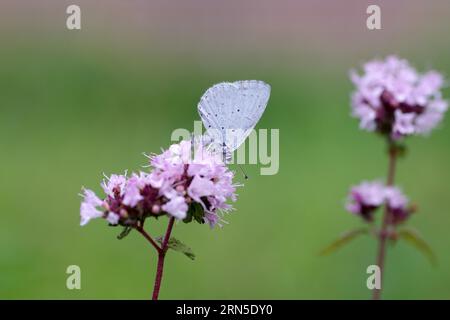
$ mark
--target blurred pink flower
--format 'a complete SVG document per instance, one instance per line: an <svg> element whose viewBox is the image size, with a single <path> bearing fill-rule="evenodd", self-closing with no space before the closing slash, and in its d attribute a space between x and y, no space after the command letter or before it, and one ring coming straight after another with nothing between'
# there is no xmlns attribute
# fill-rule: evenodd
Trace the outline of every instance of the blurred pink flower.
<svg viewBox="0 0 450 320"><path fill-rule="evenodd" d="M440 91L444 83L442 75L435 71L430 71L424 74L419 74L407 61L394 56L389 56L384 60L374 60L364 64L362 76L351 70L350 77L356 88L352 96L352 115L360 120L360 127L365 130L376 131L389 135L396 140L406 136L416 134L426 134L439 124L448 107L447 101L443 100Z"/></svg>
<svg viewBox="0 0 450 320"><path fill-rule="evenodd" d="M350 193L346 207L348 211L354 214L359 215L366 221L372 221L374 212L378 207L382 205L385 199L385 188L384 184L378 181L371 182L363 182L356 186L352 187Z"/></svg>
<svg viewBox="0 0 450 320"><path fill-rule="evenodd" d="M409 217L412 212L412 209L408 207L409 202L408 198L404 195L400 189L396 187L386 187L385 193L386 195L386 202L389 210L391 214L392 223L397 224L404 221Z"/></svg>
<svg viewBox="0 0 450 320"><path fill-rule="evenodd" d="M371 182L363 182L356 186L352 187L350 193L346 207L347 210L352 213L360 216L365 220L369 222L373 220L373 214L379 207L385 204L391 214L390 216L393 224L399 223L407 219L412 212L411 208L408 207L409 202L407 198L398 187L390 186L385 186L381 181L373 181Z"/></svg>

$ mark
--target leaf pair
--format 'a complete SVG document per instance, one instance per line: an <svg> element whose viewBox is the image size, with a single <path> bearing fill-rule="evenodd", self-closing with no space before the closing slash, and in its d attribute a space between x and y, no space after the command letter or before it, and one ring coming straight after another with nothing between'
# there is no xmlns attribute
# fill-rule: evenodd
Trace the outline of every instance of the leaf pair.
<svg viewBox="0 0 450 320"><path fill-rule="evenodd" d="M171 249L182 253L192 260L196 259L195 258L195 255L190 247L189 247L180 241L175 238L171 237L168 242L167 246ZM130 232L132 228L133 227L125 226L121 233L116 238L120 240L126 237ZM163 236L155 238L155 239L162 247L163 240Z"/></svg>
<svg viewBox="0 0 450 320"><path fill-rule="evenodd" d="M398 239L403 239L414 247L425 256L432 265L435 266L437 265L437 260L436 256L431 248L428 244L420 235L415 229L406 227L401 229L397 233ZM327 255L337 250L343 246L349 243L356 238L361 235L370 233L370 229L366 227L362 227L345 232L341 236L320 252L320 255Z"/></svg>

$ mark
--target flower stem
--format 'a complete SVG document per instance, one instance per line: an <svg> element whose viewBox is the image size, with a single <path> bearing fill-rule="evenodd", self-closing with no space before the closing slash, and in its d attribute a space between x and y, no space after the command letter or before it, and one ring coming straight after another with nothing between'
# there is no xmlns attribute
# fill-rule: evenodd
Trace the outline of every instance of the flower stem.
<svg viewBox="0 0 450 320"><path fill-rule="evenodd" d="M164 263L165 257L168 247L168 245L170 237L174 223L174 219L175 218L171 217L163 240L162 239L162 244L160 250L158 250L158 259L156 276L155 280L153 293L152 298L152 300L158 300L159 293L163 274Z"/></svg>
<svg viewBox="0 0 450 320"><path fill-rule="evenodd" d="M161 250L162 250L149 234L146 232L142 225L135 227L137 231L143 235L157 251L159 254Z"/></svg>
<svg viewBox="0 0 450 320"><path fill-rule="evenodd" d="M386 205L384 211L383 219L381 229L379 235L379 242L377 258L377 264L380 270L381 283L383 280L383 276L384 268L386 253L386 249L388 234L388 230L390 223L389 211ZM396 169L397 151L397 147L389 140L389 165L386 185L391 187L394 183ZM375 289L373 293L373 300L377 300L381 299L381 295L382 287L379 289Z"/></svg>

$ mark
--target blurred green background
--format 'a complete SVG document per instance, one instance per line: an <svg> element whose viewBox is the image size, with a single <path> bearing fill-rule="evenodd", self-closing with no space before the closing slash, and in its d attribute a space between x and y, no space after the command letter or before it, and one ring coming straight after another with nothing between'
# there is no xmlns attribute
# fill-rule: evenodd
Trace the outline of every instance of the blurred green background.
<svg viewBox="0 0 450 320"><path fill-rule="evenodd" d="M235 212L225 218L230 224L215 230L194 223L175 225L174 236L190 245L198 257L195 262L174 251L168 255L160 298L173 299L367 299L372 295L366 287L366 267L375 262L376 242L364 236L331 256L319 257L318 252L342 232L363 224L342 207L349 187L365 179L384 178L387 168L384 144L375 135L359 131L356 120L350 118L349 96L352 90L347 71L370 59L394 53L410 60L421 71L431 66L450 76L450 44L448 40L450 5L444 1L381 1L383 30L370 32L365 26L367 1L193 1L78 1L82 11L82 31L69 31L65 27L67 1L40 1L32 2L3 0L0 6L1 45L0 58L0 299L57 299L148 299L152 291L157 256L141 236L134 233L120 241L115 238L120 229L108 227L101 219L79 227L80 186L100 191L101 175L139 169L146 161L141 152L155 152L170 145L170 133L177 128L191 129L197 117L196 105L203 92L216 82L258 78L273 86L269 104L257 128L280 129L280 170L276 176L259 176L259 165L244 166L251 177L240 190ZM397 181L420 209L410 222L428 240L440 260L435 269L408 244L399 243L388 251L383 297L389 299L450 299L450 169L450 121L448 117L430 137L408 139L409 155L399 163ZM66 289L66 267L73 264L81 266L82 290ZM151 234L159 235L166 226L165 218L147 225Z"/></svg>

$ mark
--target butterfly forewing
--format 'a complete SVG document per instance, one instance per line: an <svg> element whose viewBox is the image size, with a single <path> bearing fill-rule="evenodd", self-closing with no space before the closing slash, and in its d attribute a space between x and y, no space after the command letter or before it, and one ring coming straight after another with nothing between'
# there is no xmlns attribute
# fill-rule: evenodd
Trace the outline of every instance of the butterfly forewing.
<svg viewBox="0 0 450 320"><path fill-rule="evenodd" d="M240 146L244 141L261 117L267 105L270 94L270 86L262 81L251 80L247 81L239 81L231 83L219 83L208 89L202 97L198 106L198 111L206 129L206 134L211 137L216 144L226 147L228 152L232 152Z"/></svg>

